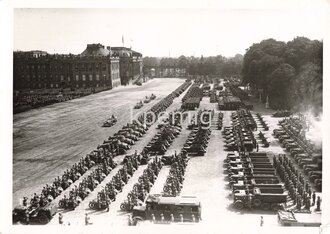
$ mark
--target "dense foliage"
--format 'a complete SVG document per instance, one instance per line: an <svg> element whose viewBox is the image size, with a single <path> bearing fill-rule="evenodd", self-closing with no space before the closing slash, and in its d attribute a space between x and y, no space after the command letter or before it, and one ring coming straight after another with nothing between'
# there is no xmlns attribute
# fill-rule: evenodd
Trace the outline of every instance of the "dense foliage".
<svg viewBox="0 0 330 234"><path fill-rule="evenodd" d="M179 58L163 58L149 57L145 57L143 61L144 67L149 68L185 68L190 75L208 75L231 76L240 76L241 71L242 67L243 56L238 53L235 57L231 58L226 58L220 55L213 57L205 57L201 56L200 58L191 56L191 57L180 56Z"/></svg>
<svg viewBox="0 0 330 234"><path fill-rule="evenodd" d="M268 95L271 107L282 109L294 109L302 111L310 110L318 114L322 109L322 84L323 76L322 72L323 48L323 43L317 40L313 40L303 37L298 37L286 43L272 39L264 40L259 43L253 44L247 51L243 60L242 77L244 83L249 85L256 90L262 90L264 101Z"/></svg>

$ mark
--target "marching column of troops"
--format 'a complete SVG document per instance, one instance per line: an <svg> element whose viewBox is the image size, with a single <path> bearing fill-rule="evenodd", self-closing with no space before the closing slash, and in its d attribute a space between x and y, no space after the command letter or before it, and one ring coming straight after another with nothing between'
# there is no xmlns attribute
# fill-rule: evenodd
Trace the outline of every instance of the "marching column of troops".
<svg viewBox="0 0 330 234"><path fill-rule="evenodd" d="M304 210L310 211L311 203L311 197L312 199L312 205L315 205L315 200L316 198L315 191L312 192L312 188L309 182L304 177L301 172L297 170L290 159L285 155L281 155L277 158L275 155L273 158L273 164L280 178L284 181L285 187L289 192L289 194L293 201L293 204L296 205L297 210L301 210L304 205ZM316 204L317 206L316 210L319 211L320 209L321 200L318 195Z"/></svg>

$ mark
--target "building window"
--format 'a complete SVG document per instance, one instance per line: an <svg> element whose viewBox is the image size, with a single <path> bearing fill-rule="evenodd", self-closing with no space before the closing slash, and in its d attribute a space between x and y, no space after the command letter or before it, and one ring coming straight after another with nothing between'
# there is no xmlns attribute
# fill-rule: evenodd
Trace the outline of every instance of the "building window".
<svg viewBox="0 0 330 234"><path fill-rule="evenodd" d="M53 84L50 84L50 87L53 88Z"/></svg>
<svg viewBox="0 0 330 234"><path fill-rule="evenodd" d="M68 75L67 80L70 81L70 76L69 77Z"/></svg>
<svg viewBox="0 0 330 234"><path fill-rule="evenodd" d="M79 81L79 75L76 75L76 81Z"/></svg>
<svg viewBox="0 0 330 234"><path fill-rule="evenodd" d="M79 84L75 84L77 85L75 86L79 88Z"/></svg>
<svg viewBox="0 0 330 234"><path fill-rule="evenodd" d="M96 80L99 81L99 74L96 74Z"/></svg>
<svg viewBox="0 0 330 234"><path fill-rule="evenodd" d="M99 87L99 84L96 84L96 87Z"/></svg>
<svg viewBox="0 0 330 234"><path fill-rule="evenodd" d="M60 77L61 81L65 80L64 79L64 76L62 74Z"/></svg>
<svg viewBox="0 0 330 234"><path fill-rule="evenodd" d="M57 87L55 88L58 88L58 84L54 85Z"/></svg>
<svg viewBox="0 0 330 234"><path fill-rule="evenodd" d="M82 80L85 81L86 79L86 75L82 75Z"/></svg>
<svg viewBox="0 0 330 234"><path fill-rule="evenodd" d="M92 81L93 79L93 75L91 73L89 76L89 80Z"/></svg>

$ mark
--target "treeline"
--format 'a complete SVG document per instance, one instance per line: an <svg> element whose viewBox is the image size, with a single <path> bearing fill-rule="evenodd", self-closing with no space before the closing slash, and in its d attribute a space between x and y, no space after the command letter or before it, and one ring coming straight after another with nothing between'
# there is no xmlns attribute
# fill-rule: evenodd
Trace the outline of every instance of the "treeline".
<svg viewBox="0 0 330 234"><path fill-rule="evenodd" d="M166 58L148 57L144 57L143 61L145 69L152 68L185 68L190 75L207 75L230 76L240 76L241 70L242 68L243 56L238 53L235 57L229 58L224 57L220 55L216 56L206 57L193 57L195 56L187 57L183 56L183 55L178 58Z"/></svg>
<svg viewBox="0 0 330 234"><path fill-rule="evenodd" d="M267 96L269 97L269 103L272 108L279 109L292 109L300 111L305 111L309 110L319 114L322 110L322 91L323 69L322 65L323 57L323 41L313 40L303 37L297 37L287 43L270 39L252 45L247 51L244 57L243 62L242 75L243 83L248 84L255 90L262 90L262 95L264 102Z"/></svg>

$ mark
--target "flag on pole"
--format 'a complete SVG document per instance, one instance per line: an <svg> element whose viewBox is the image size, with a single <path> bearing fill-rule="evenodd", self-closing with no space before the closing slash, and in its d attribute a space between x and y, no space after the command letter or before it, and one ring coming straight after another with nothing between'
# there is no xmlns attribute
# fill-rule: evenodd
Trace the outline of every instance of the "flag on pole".
<svg viewBox="0 0 330 234"><path fill-rule="evenodd" d="M124 47L124 36L122 34L122 43Z"/></svg>

